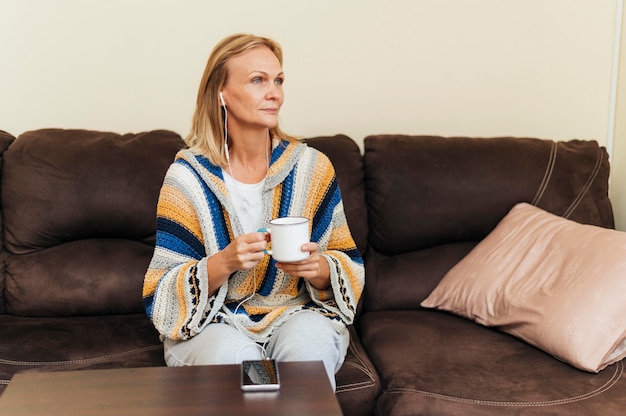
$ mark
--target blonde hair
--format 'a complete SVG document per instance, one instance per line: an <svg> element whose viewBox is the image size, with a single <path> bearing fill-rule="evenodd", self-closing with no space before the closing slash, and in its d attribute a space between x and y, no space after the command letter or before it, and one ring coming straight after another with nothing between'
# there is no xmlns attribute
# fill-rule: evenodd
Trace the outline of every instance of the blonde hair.
<svg viewBox="0 0 626 416"><path fill-rule="evenodd" d="M264 46L271 50L282 66L283 62L282 49L278 43L268 38L247 34L236 34L225 38L215 46L209 57L203 74L198 92L195 112L193 118L191 130L185 139L187 146L192 150L205 156L214 164L219 166L227 164L224 146L224 124L219 93L226 82L228 75L226 65L229 60L253 48ZM270 136L293 141L297 139L284 133L277 123L276 127L270 129Z"/></svg>

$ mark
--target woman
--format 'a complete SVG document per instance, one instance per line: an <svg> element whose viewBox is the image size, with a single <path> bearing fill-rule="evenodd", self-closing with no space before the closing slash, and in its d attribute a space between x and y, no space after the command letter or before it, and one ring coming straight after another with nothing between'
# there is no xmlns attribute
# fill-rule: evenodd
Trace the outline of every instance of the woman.
<svg viewBox="0 0 626 416"><path fill-rule="evenodd" d="M157 244L144 282L143 297L146 311L163 338L166 362L169 366L236 363L244 360L271 358L281 361L322 360L334 388L334 375L342 365L350 341L346 325L352 323L364 283L363 263L348 228L333 167L324 155L282 132L277 121L283 101L282 51L278 43L266 38L241 34L228 37L216 45L209 58L201 82L191 131L185 140L189 148L179 152L165 177L157 209ZM277 263L263 251L267 248L266 234L257 231L275 217L298 216L310 218L311 241L300 248L310 254L305 260L292 263Z"/></svg>

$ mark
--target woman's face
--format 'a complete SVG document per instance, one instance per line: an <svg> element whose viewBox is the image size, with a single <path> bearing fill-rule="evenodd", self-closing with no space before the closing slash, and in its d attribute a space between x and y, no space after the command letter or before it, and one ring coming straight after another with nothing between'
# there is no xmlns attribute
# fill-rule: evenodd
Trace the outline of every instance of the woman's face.
<svg viewBox="0 0 626 416"><path fill-rule="evenodd" d="M276 127L278 123L278 114L284 100L283 88L284 76L282 68L277 58L268 47L261 46L249 50L229 60L226 66L228 75L227 80L222 92L228 111L228 122L230 131L237 132L248 130L266 129Z"/></svg>

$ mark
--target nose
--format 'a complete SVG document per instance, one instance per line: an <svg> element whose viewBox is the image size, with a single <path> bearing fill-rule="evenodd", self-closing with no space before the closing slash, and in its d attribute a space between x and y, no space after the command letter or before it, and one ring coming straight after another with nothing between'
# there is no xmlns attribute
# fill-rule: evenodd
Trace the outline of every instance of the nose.
<svg viewBox="0 0 626 416"><path fill-rule="evenodd" d="M267 99L274 100L278 100L282 97L283 93L282 88L278 85L272 82L268 90L266 95Z"/></svg>

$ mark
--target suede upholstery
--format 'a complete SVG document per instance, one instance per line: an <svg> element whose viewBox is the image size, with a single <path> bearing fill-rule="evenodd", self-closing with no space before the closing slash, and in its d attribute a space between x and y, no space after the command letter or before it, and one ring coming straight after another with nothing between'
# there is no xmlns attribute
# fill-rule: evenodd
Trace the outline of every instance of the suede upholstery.
<svg viewBox="0 0 626 416"><path fill-rule="evenodd" d="M366 195L369 223L369 246L366 259L366 291L363 308L357 324L361 341L380 377L383 391L376 403L376 415L619 415L626 407L626 380L623 376L623 362L619 362L596 374L579 371L518 339L492 328L487 328L448 313L424 309L419 306L446 273L489 233L517 202L525 201L576 221L611 228L615 225L608 195L609 164L606 152L593 141L554 142L546 140L511 138L486 139L390 136L365 138L364 160Z"/></svg>
<svg viewBox="0 0 626 416"><path fill-rule="evenodd" d="M524 201L579 222L611 228L614 223L608 193L609 164L606 152L593 141L554 142L547 140L512 138L491 139L393 136L372 136L365 139L363 157L356 143L346 136L308 138L306 142L327 154L335 166L349 224L358 247L366 260L366 283L346 360L337 377L337 396L345 415L537 415L618 415L626 408L626 385L621 361L596 374L579 371L514 337L444 312L424 309L419 306L444 275L493 229L515 203ZM96 131L47 129L23 133L18 139L0 130L2 228L0 276L0 392L16 372L164 365L162 344L141 306L141 285L154 245L156 200L166 169L183 143L179 135L165 130L123 135Z"/></svg>

